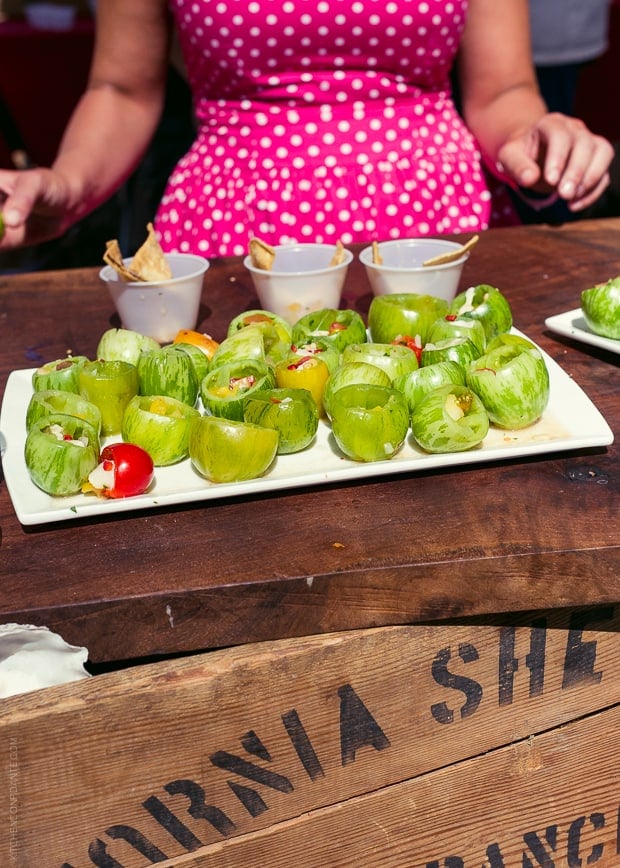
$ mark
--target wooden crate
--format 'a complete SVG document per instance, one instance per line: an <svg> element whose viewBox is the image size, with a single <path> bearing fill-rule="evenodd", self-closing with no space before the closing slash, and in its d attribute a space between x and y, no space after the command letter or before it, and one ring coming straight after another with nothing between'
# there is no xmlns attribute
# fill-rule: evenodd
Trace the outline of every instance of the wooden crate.
<svg viewBox="0 0 620 868"><path fill-rule="evenodd" d="M323 868L329 866L432 868L549 868L595 864L599 868L620 864L620 615L612 606L594 610L541 613L503 622L384 628L257 644L127 670L2 701L0 724L3 748L0 811L10 821L0 824L0 865L34 868L180 866Z"/></svg>

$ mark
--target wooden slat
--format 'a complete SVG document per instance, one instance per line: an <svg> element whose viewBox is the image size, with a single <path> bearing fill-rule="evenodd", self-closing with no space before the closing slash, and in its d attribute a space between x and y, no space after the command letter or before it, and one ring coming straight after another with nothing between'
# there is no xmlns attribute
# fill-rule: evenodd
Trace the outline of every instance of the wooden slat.
<svg viewBox="0 0 620 868"><path fill-rule="evenodd" d="M473 759L401 784L242 837L207 847L191 856L163 862L161 868L288 868L293 865L303 868L422 868L573 868L594 864L599 868L616 868L620 863L620 754L617 734L620 727L620 707Z"/></svg>
<svg viewBox="0 0 620 868"><path fill-rule="evenodd" d="M17 866L103 865L107 868L139 868L151 862L140 851L138 835L151 844L150 858L175 858L228 841L283 823L296 823L309 811L323 810L448 767L620 703L620 615L610 607L589 611L548 614L527 625L462 625L384 628L260 644L127 670L3 701L0 730L5 749L1 764L13 772L17 790L0 789L0 811L6 817L16 809L15 843L9 826L0 823L0 861L14 843ZM588 765L598 757L574 754L580 761L577 784L587 786ZM512 776L512 788L501 796L511 804L521 784ZM410 811L421 803L412 795ZM535 822L548 822L540 812Z"/></svg>

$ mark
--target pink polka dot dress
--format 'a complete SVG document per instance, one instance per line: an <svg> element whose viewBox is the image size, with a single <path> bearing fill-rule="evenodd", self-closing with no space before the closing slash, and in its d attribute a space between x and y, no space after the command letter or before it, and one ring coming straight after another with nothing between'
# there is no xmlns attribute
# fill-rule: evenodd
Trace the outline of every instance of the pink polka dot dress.
<svg viewBox="0 0 620 868"><path fill-rule="evenodd" d="M478 147L457 113L450 96L449 74L466 18L467 0L171 0L194 97L198 134L195 143L173 171L155 221L164 249L199 253L208 257L244 254L253 234L272 244L308 241L353 243L404 237L470 232L488 227L491 197L481 168Z"/></svg>

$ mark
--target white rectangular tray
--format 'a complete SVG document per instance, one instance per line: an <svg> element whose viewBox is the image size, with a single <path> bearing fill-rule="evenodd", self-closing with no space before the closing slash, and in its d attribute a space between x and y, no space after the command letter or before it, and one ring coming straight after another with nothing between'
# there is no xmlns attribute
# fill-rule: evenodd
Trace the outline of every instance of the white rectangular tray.
<svg viewBox="0 0 620 868"><path fill-rule="evenodd" d="M39 490L31 481L24 461L25 413L32 391L32 369L13 371L9 377L0 412L0 439L4 440L3 468L5 479L17 517L24 526L82 518L89 518L130 511L323 484L444 468L608 445L613 442L613 433L598 410L584 392L547 354L543 353L550 375L550 401L541 419L526 429L516 431L491 428L482 445L467 452L438 455L425 453L412 442L410 434L400 452L390 460L368 463L358 463L342 456L334 442L327 423L321 421L315 442L303 452L278 457L266 475L257 479L239 483L213 484L199 476L188 459L174 466L156 469L155 483L148 493L123 500L107 500L83 494L66 497L52 497Z"/></svg>
<svg viewBox="0 0 620 868"><path fill-rule="evenodd" d="M549 317L545 319L545 325L554 332L563 336L577 340L587 344L601 348L614 353L620 354L620 341L598 335L589 330L580 307L567 312Z"/></svg>

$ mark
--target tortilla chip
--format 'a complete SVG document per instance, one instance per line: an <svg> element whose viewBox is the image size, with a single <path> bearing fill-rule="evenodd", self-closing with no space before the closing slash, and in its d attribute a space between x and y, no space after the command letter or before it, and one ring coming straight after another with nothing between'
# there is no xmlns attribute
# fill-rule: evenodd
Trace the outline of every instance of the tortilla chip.
<svg viewBox="0 0 620 868"><path fill-rule="evenodd" d="M372 263L379 265L383 264L383 259L380 253L378 244L375 240L372 243Z"/></svg>
<svg viewBox="0 0 620 868"><path fill-rule="evenodd" d="M334 266L340 264L344 261L345 257L345 249L341 241L339 239L336 244L336 250L329 263L329 266Z"/></svg>
<svg viewBox="0 0 620 868"><path fill-rule="evenodd" d="M106 250L103 257L104 262L110 266L125 280L129 282L141 281L140 276L132 271L124 264L122 255L118 241L115 239L110 241L106 242Z"/></svg>
<svg viewBox="0 0 620 868"><path fill-rule="evenodd" d="M155 234L152 223L147 223L148 234L145 241L138 250L131 261L129 267L130 271L139 275L141 280L151 282L157 282L171 279L173 275L164 253Z"/></svg>
<svg viewBox="0 0 620 868"><path fill-rule="evenodd" d="M272 269L275 256L275 250L265 242L257 238L251 238L249 245L249 253L252 263L256 268L267 271Z"/></svg>

